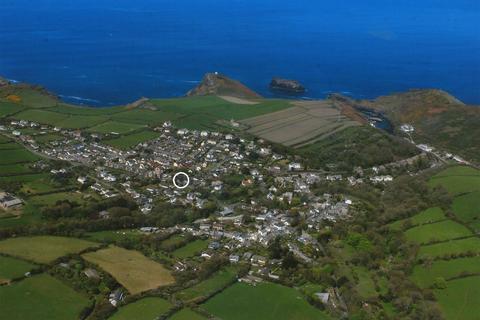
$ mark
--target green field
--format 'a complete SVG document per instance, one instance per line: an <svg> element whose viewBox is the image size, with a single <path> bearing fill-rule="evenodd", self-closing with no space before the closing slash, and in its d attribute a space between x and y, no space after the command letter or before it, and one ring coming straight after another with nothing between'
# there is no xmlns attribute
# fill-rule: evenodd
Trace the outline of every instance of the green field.
<svg viewBox="0 0 480 320"><path fill-rule="evenodd" d="M415 242L419 244L427 244L431 242L436 242L454 239L463 237L467 237L472 235L471 231L464 226L458 223L451 220L447 220L443 221L437 222L430 224L426 224L415 227L408 229L405 233L406 238L410 241Z"/></svg>
<svg viewBox="0 0 480 320"><path fill-rule="evenodd" d="M116 113L126 111L125 107L121 106L117 107L99 108L95 107L88 107L82 106L72 105L60 103L55 106L48 109L50 111L71 115L92 116L101 116L106 115L104 116L112 115Z"/></svg>
<svg viewBox="0 0 480 320"><path fill-rule="evenodd" d="M66 184L62 185L54 182L48 174L43 174L43 176L37 174L34 179L22 181L25 183L22 187L22 191L29 194L37 194L48 193L61 190L70 186ZM51 194L50 197L57 197L56 194ZM58 200L64 200L64 198Z"/></svg>
<svg viewBox="0 0 480 320"><path fill-rule="evenodd" d="M406 222L407 222L412 226L439 221L446 219L446 217L441 208L436 207L430 208L425 210L420 213L413 216L407 219L400 220L390 224L390 228L397 230L401 230Z"/></svg>
<svg viewBox="0 0 480 320"><path fill-rule="evenodd" d="M24 109L25 107L21 105L14 103L10 102L6 102L0 101L0 118L6 116L20 111Z"/></svg>
<svg viewBox="0 0 480 320"><path fill-rule="evenodd" d="M102 123L108 121L108 117L96 116L89 116L73 115L61 121L54 126L69 129L77 129L93 127L94 126Z"/></svg>
<svg viewBox="0 0 480 320"><path fill-rule="evenodd" d="M211 299L206 302L203 306L206 310L219 318L233 320L248 320L252 319L273 320L299 320L330 319L326 314L312 306L305 300L297 290L276 284L270 283L261 283L256 286L252 286L242 283L236 283Z"/></svg>
<svg viewBox="0 0 480 320"><path fill-rule="evenodd" d="M31 88L20 85L21 86L10 86L2 88L2 92L6 95L15 95L20 96L21 100L19 104L27 106L31 108L46 108L54 106L58 103L58 99L52 95L46 93L36 88Z"/></svg>
<svg viewBox="0 0 480 320"><path fill-rule="evenodd" d="M135 294L154 289L159 287L173 284L175 281L170 272L160 264L146 257L138 251L124 249L119 247L111 246L107 248L92 252L87 253L81 256L89 262L98 266L111 275L132 294Z"/></svg>
<svg viewBox="0 0 480 320"><path fill-rule="evenodd" d="M116 114L112 116L112 120L131 123L141 124L156 125L160 125L167 121L170 121L178 119L184 115L175 112L165 111L156 111L145 109L135 109Z"/></svg>
<svg viewBox="0 0 480 320"><path fill-rule="evenodd" d="M470 223L469 225L474 231L475 232L478 234L480 234L480 221L475 221L477 222Z"/></svg>
<svg viewBox="0 0 480 320"><path fill-rule="evenodd" d="M21 90L22 104L31 107L47 107L41 110L35 109L28 109L14 115L15 118L68 128L85 128L89 127L91 132L108 133L114 132L122 134L138 129L146 125L159 125L166 121L172 121L175 125L192 129L217 128L219 120L239 120L270 113L291 107L290 103L285 100L258 100L256 104L252 105L232 103L215 96L190 97L171 99L158 99L149 101L155 107L151 109L129 109L124 107L102 108L94 108L80 107L59 103L47 96L39 94L35 91ZM13 106L5 107L4 113L8 114L16 110ZM95 123L104 121L108 119L112 120L92 127ZM99 117L94 120L92 116Z"/></svg>
<svg viewBox="0 0 480 320"><path fill-rule="evenodd" d="M197 255L208 247L208 241L204 240L195 240L178 249L174 251L173 251L172 255L177 258L182 259Z"/></svg>
<svg viewBox="0 0 480 320"><path fill-rule="evenodd" d="M167 239L162 241L160 245L160 248L165 251L168 251L173 247L181 244L185 241L185 237L181 234L174 234Z"/></svg>
<svg viewBox="0 0 480 320"><path fill-rule="evenodd" d="M37 320L41 319L58 320L77 320L82 309L88 306L89 302L87 298L73 290L58 280L46 274L34 276L8 286L0 286L0 310L2 319L15 320Z"/></svg>
<svg viewBox="0 0 480 320"><path fill-rule="evenodd" d="M464 222L472 222L480 219L480 191L475 192L469 193L465 195L459 196L454 199L452 206L453 211L458 218Z"/></svg>
<svg viewBox="0 0 480 320"><path fill-rule="evenodd" d="M40 263L48 264L61 257L69 254L81 252L86 249L97 245L95 243L79 239L73 238L50 236L36 236L34 237L28 237L10 238L6 240L0 241L0 253L5 254L35 262Z"/></svg>
<svg viewBox="0 0 480 320"><path fill-rule="evenodd" d="M10 257L0 255L0 284L5 280L11 280L16 278L21 277L27 272L36 267L31 263Z"/></svg>
<svg viewBox="0 0 480 320"><path fill-rule="evenodd" d="M18 175L23 174L32 173L33 171L29 166L28 164L13 164L9 165L0 165L0 176L13 175Z"/></svg>
<svg viewBox="0 0 480 320"><path fill-rule="evenodd" d="M480 290L480 276L475 276L473 277L469 277L448 281L446 289L440 290L435 290L435 296L446 319L449 320L479 320Z"/></svg>
<svg viewBox="0 0 480 320"><path fill-rule="evenodd" d="M269 113L291 107L290 102L283 100L258 100L259 103L254 105L242 105L229 102L219 97L213 96L203 96L201 97L190 97L174 99L165 99L151 100L151 103L158 107L159 111L167 112L175 115L175 119L170 119L176 126L191 129L201 129L216 128L218 120L229 120L233 119L238 120ZM180 113L181 117L177 117Z"/></svg>
<svg viewBox="0 0 480 320"><path fill-rule="evenodd" d="M190 301L209 296L216 291L224 287L236 279L237 275L236 273L236 269L230 267L219 271L209 278L197 284L192 287L185 289L175 294L176 298L185 301Z"/></svg>
<svg viewBox="0 0 480 320"><path fill-rule="evenodd" d="M75 202L81 205L87 201L83 197L87 194L76 192L60 192L56 193L51 193L44 195L33 196L29 198L29 202L35 205L40 206L46 206L55 204L59 201L63 201L67 200L71 202Z"/></svg>
<svg viewBox="0 0 480 320"><path fill-rule="evenodd" d="M41 215L38 209L32 205L27 202L23 207L22 211L20 216L8 217L4 217L0 219L0 229L4 228L8 228L27 225L37 223L41 221Z"/></svg>
<svg viewBox="0 0 480 320"><path fill-rule="evenodd" d="M129 149L141 143L158 138L159 134L155 132L151 131L143 131L135 133L129 135L125 135L118 138L103 141L103 142L116 148L124 150Z"/></svg>
<svg viewBox="0 0 480 320"><path fill-rule="evenodd" d="M0 142L1 144L6 143L14 141L13 140L5 136L1 135L0 136Z"/></svg>
<svg viewBox="0 0 480 320"><path fill-rule="evenodd" d="M144 126L146 125L141 125L137 124L127 123L112 121L108 121L93 127L89 128L88 131L93 132L95 132L107 134L111 133L124 134L137 130L139 130L146 127Z"/></svg>
<svg viewBox="0 0 480 320"><path fill-rule="evenodd" d="M39 157L27 150L22 147L20 147L20 148L12 150L0 150L0 165L4 165L22 163L32 162L40 159Z"/></svg>
<svg viewBox="0 0 480 320"><path fill-rule="evenodd" d="M48 111L36 109L29 109L14 115L13 118L20 120L24 120L36 122L53 126L55 126L62 121L68 118L68 115Z"/></svg>
<svg viewBox="0 0 480 320"><path fill-rule="evenodd" d="M57 134L47 133L49 134L42 134L34 136L34 140L38 143L47 143L53 141L63 140L64 138L64 136Z"/></svg>
<svg viewBox="0 0 480 320"><path fill-rule="evenodd" d="M11 142L9 142L0 144L0 150L6 150L19 149L23 147L13 141Z"/></svg>
<svg viewBox="0 0 480 320"><path fill-rule="evenodd" d="M127 305L120 307L116 313L108 319L113 320L151 320L155 319L169 311L172 306L172 304L165 300L161 298L157 297L148 297L136 301Z"/></svg>
<svg viewBox="0 0 480 320"><path fill-rule="evenodd" d="M89 232L84 235L89 240L103 242L111 243L112 242L116 242L120 241L124 239L128 239L137 240L144 235L135 229L127 229L123 230L113 230L109 231Z"/></svg>
<svg viewBox="0 0 480 320"><path fill-rule="evenodd" d="M207 318L195 312L190 309L185 308L177 312L167 319L172 320L206 320Z"/></svg>
<svg viewBox="0 0 480 320"><path fill-rule="evenodd" d="M480 257L469 257L467 258L460 258L449 260L439 260L432 262L431 266L427 267L419 265L415 266L412 276L412 280L420 287L424 288L432 286L435 282L436 278L441 277L447 279L458 276L465 272L469 274L480 273Z"/></svg>
<svg viewBox="0 0 480 320"><path fill-rule="evenodd" d="M353 269L355 274L358 278L358 281L354 281L356 282L356 286L355 287L360 296L364 297L365 299L375 297L378 295L376 290L375 288L375 284L368 269L363 267L356 267L354 268Z"/></svg>
<svg viewBox="0 0 480 320"><path fill-rule="evenodd" d="M109 117L98 115L90 115L70 114L59 112L52 112L53 108L49 108L48 110L42 109L29 109L21 112L14 115L13 118L20 120L26 120L63 128L70 129L78 129L92 127L101 123L108 121Z"/></svg>
<svg viewBox="0 0 480 320"><path fill-rule="evenodd" d="M480 253L480 239L476 237L471 237L471 238L456 240L429 245L421 246L418 254L420 258L428 258L426 257L434 258L441 257L445 255L466 253L467 252Z"/></svg>
<svg viewBox="0 0 480 320"><path fill-rule="evenodd" d="M461 166L451 167L444 170L432 177L429 182L429 185L433 187L439 185L441 185L447 189L451 194L455 195L459 195L465 193L476 191L480 191L480 171L473 168Z"/></svg>
<svg viewBox="0 0 480 320"><path fill-rule="evenodd" d="M29 183L37 180L41 180L46 178L50 176L46 173L34 173L32 174L26 174L11 176L6 176L0 177L0 181L3 182L14 182Z"/></svg>
<svg viewBox="0 0 480 320"><path fill-rule="evenodd" d="M480 176L480 171L472 167L457 165L459 166L452 166L443 170L439 173L435 175L435 177L439 177L458 176Z"/></svg>

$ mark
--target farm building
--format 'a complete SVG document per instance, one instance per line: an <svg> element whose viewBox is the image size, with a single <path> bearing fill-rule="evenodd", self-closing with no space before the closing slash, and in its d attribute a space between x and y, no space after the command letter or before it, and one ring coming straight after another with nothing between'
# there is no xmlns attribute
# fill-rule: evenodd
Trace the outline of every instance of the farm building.
<svg viewBox="0 0 480 320"><path fill-rule="evenodd" d="M4 192L0 192L0 206L4 209L9 209L21 206L23 203L23 201L9 194Z"/></svg>

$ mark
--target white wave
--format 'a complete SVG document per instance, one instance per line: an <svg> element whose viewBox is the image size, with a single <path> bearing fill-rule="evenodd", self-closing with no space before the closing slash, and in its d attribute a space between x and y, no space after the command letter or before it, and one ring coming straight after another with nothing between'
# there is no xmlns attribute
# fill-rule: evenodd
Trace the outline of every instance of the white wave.
<svg viewBox="0 0 480 320"><path fill-rule="evenodd" d="M97 100L88 98L84 98L76 96L70 96L60 95L58 96L64 99L69 99L82 102L87 102L98 103L101 101Z"/></svg>

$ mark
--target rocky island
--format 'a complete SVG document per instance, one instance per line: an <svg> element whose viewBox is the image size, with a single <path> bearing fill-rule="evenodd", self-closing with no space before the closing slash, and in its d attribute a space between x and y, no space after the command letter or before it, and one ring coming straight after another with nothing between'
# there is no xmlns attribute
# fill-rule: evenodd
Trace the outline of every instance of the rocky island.
<svg viewBox="0 0 480 320"><path fill-rule="evenodd" d="M278 78L273 78L270 84L270 89L277 91L281 91L287 93L291 93L295 94L304 93L306 90L304 86L299 82L297 80L293 80Z"/></svg>

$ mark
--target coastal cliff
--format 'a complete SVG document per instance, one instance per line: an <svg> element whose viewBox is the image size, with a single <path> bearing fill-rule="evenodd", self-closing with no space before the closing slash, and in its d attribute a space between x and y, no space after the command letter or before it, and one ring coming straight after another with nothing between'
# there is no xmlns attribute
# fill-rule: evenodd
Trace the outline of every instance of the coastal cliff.
<svg viewBox="0 0 480 320"><path fill-rule="evenodd" d="M262 98L259 94L250 89L238 81L227 77L224 75L217 73L206 73L199 85L188 92L186 96L195 96L218 95L222 95L250 99L255 99Z"/></svg>
<svg viewBox="0 0 480 320"><path fill-rule="evenodd" d="M433 146L462 156L469 160L480 161L480 153L478 149L480 142L480 107L465 104L447 92L436 89L416 89L405 92L382 96L372 100L357 100L332 94L330 98L345 106L354 108L365 107L383 113L397 128L403 124L409 124L414 127L413 138L419 143L426 143Z"/></svg>

